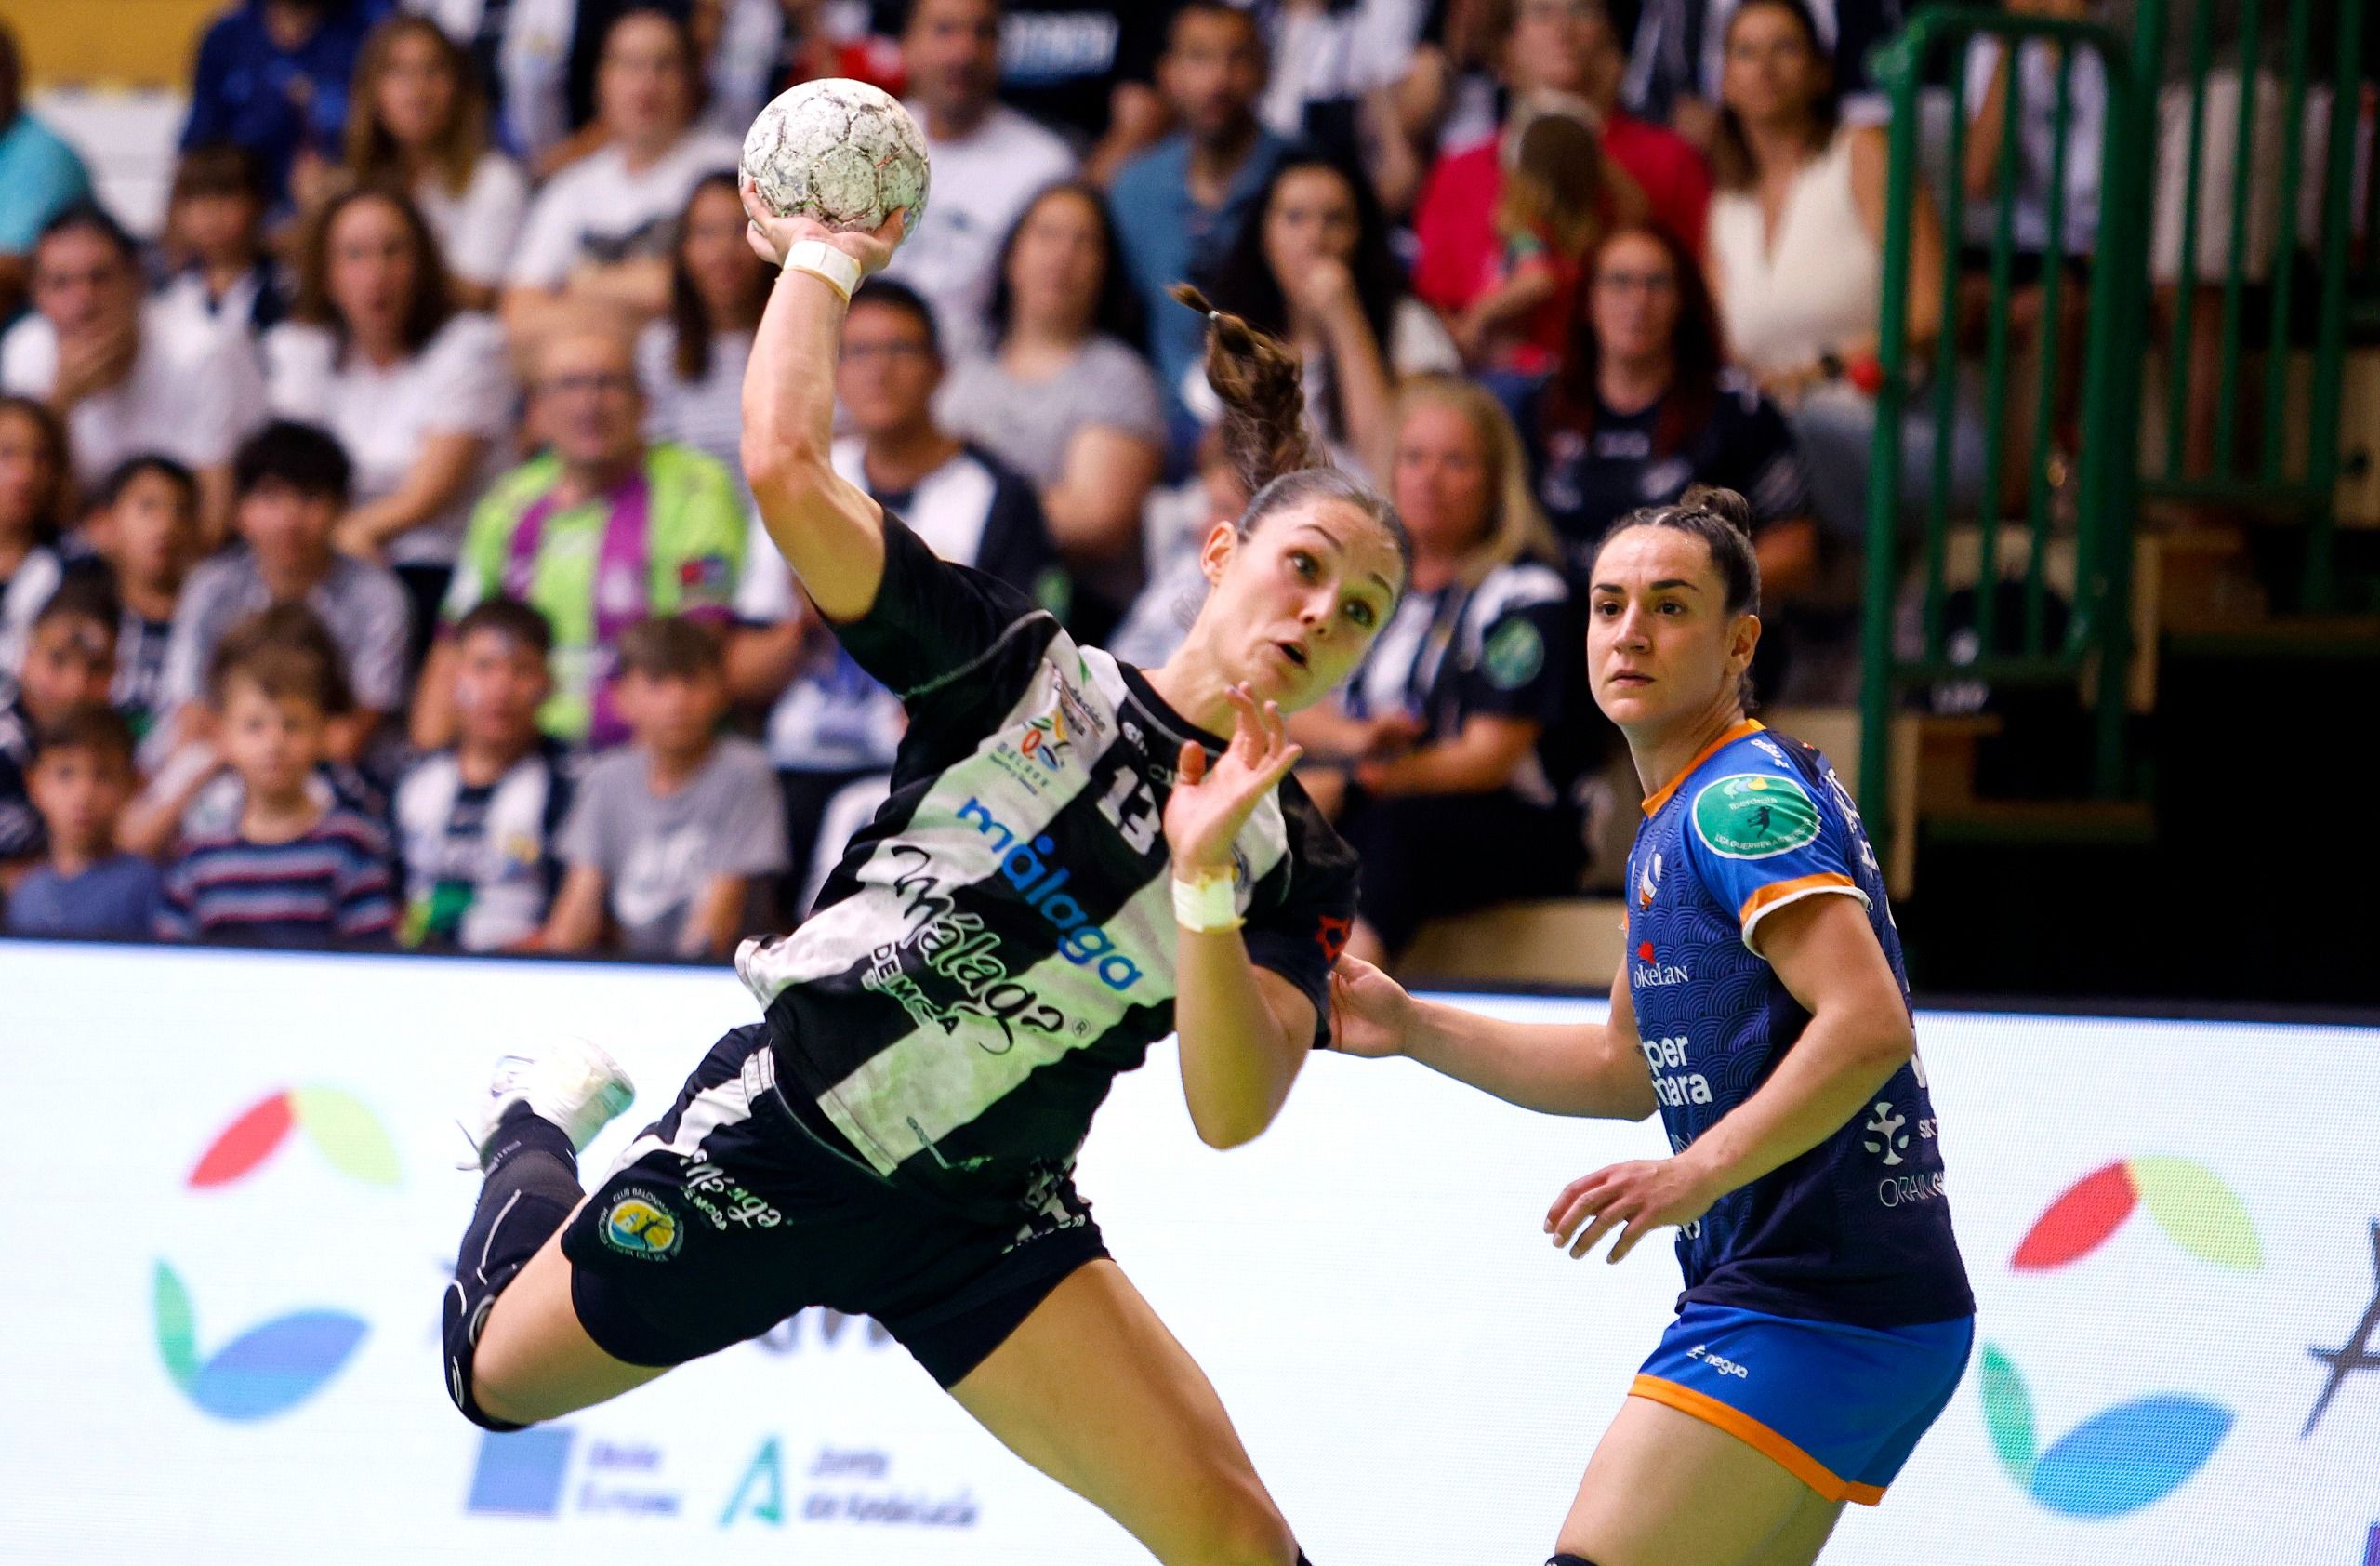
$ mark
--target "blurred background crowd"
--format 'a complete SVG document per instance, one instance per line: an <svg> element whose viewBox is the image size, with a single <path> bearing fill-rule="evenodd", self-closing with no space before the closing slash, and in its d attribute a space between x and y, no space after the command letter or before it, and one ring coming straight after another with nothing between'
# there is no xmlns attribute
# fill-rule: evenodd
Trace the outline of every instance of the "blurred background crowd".
<svg viewBox="0 0 2380 1566"><path fill-rule="evenodd" d="M747 247L734 173L743 129L772 95L811 77L854 76L903 97L928 137L933 189L917 233L853 301L838 371L839 465L946 556L1007 579L1130 662L1162 661L1199 603L1198 541L1246 500L1215 440L1197 318L1164 294L1184 278L1302 353L1313 426L1400 507L1417 545L1412 590L1341 702L1300 718L1309 781L1363 856L1362 946L1393 959L1435 918L1610 883L1634 787L1583 687L1578 551L1618 515L1715 483L1751 498L1765 590L1761 700L1822 710L1854 701L1886 281L1887 108L1869 64L1922 0L235 0L205 25L192 60L161 222L120 221L72 137L28 106L23 47L0 30L0 887L14 933L716 959L744 933L791 924L883 792L902 710L840 653L759 528L739 473L739 382L772 277ZM1902 457L1971 512L2035 482L2071 503L2074 378L2055 376L2038 447L1994 446L1966 375L1988 334L2070 339L2092 285L2106 78L2096 56L1977 38L1958 63L1962 132L1915 195L1903 302L1914 368L1953 415L1910 430ZM1986 312L1991 212L1946 230L1948 184L2006 194L2015 293ZM2006 0L2014 12L2103 21L2117 0Z"/></svg>

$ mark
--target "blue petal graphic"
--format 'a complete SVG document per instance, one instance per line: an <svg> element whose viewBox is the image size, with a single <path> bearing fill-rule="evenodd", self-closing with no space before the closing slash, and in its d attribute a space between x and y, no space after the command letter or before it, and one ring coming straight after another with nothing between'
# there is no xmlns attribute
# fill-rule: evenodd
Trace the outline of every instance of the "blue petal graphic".
<svg viewBox="0 0 2380 1566"><path fill-rule="evenodd" d="M342 1312L321 1310L294 1313L259 1324L224 1347L200 1369L190 1395L202 1409L217 1417L235 1421L259 1420L280 1413L308 1398L335 1375L362 1342L368 1326L362 1319Z"/></svg>
<svg viewBox="0 0 2380 1566"><path fill-rule="evenodd" d="M2161 1394L2111 1407L2078 1425L2040 1456L2033 1474L2032 1493L2044 1506L2066 1515L2096 1518L2120 1516L2152 1503L2174 1490L2205 1463L2231 1427L2233 1414L2218 1405L2179 1395Z"/></svg>

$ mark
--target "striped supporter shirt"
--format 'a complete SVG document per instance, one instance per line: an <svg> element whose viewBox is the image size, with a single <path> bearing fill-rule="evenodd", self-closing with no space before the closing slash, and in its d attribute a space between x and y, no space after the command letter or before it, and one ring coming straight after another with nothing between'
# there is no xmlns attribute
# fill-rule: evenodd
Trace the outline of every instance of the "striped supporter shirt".
<svg viewBox="0 0 2380 1566"><path fill-rule="evenodd" d="M388 833L377 821L342 803L332 804L311 830L284 843L262 844L242 839L235 821L229 830L190 839L165 876L156 932L161 938L319 949L390 945L397 915Z"/></svg>

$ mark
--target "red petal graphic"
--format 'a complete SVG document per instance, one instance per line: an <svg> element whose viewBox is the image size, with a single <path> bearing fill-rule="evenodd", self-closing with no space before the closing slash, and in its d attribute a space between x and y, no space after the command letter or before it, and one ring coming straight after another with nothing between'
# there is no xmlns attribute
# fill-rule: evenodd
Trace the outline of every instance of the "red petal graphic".
<svg viewBox="0 0 2380 1566"><path fill-rule="evenodd" d="M1654 946L1648 941L1640 944L1637 949L1638 959L1649 962L1654 960Z"/></svg>
<svg viewBox="0 0 2380 1566"><path fill-rule="evenodd" d="M248 1173L270 1155L290 1130L294 1121L287 1095L277 1093L258 1103L227 1127L205 1153L188 1179L192 1188L224 1185Z"/></svg>
<svg viewBox="0 0 2380 1566"><path fill-rule="evenodd" d="M2124 1162L2109 1163L2074 1185L2044 1212L2017 1247L2010 1265L2018 1271L2043 1271L2061 1267L2082 1257L2106 1241L2134 1210L2137 1194Z"/></svg>

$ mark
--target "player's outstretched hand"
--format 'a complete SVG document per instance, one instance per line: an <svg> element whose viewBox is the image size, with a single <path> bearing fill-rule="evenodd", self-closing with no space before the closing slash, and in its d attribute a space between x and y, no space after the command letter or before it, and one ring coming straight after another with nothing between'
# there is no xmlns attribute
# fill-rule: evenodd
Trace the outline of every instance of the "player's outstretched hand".
<svg viewBox="0 0 2380 1566"><path fill-rule="evenodd" d="M1620 1232L1606 1259L1616 1264L1653 1228L1682 1227L1703 1215L1722 1192L1709 1188L1699 1173L1684 1158L1625 1161L1571 1181L1557 1196L1548 1213L1544 1226L1556 1246L1567 1245L1572 1258L1583 1258L1604 1236L1618 1228Z"/></svg>
<svg viewBox="0 0 2380 1566"><path fill-rule="evenodd" d="M1181 750L1177 779L1164 811L1163 827L1176 879L1187 880L1233 869L1232 844L1259 802L1272 791L1303 755L1302 748L1289 741L1277 703L1258 704L1243 684L1225 692L1236 716L1233 738L1210 767L1201 746L1186 741Z"/></svg>
<svg viewBox="0 0 2380 1566"><path fill-rule="evenodd" d="M747 237L755 252L769 264L781 267L791 247L805 240L817 239L840 251L859 264L863 277L883 270L903 238L906 209L895 208L874 232L840 232L804 214L779 216L771 212L760 197L754 181L747 175L738 183L749 221Z"/></svg>
<svg viewBox="0 0 2380 1566"><path fill-rule="evenodd" d="M1398 983L1376 966L1361 959L1342 954L1332 970L1330 984L1331 1048L1347 1055L1368 1058L1382 1058L1404 1054L1413 1014L1413 1001Z"/></svg>

